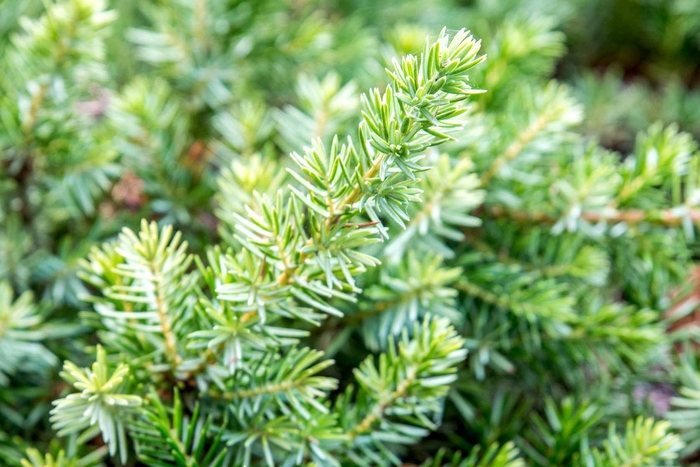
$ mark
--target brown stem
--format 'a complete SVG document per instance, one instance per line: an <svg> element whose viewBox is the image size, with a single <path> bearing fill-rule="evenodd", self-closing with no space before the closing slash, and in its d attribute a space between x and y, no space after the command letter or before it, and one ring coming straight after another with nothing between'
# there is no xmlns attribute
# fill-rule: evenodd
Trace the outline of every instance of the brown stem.
<svg viewBox="0 0 700 467"><path fill-rule="evenodd" d="M204 48L206 40L206 19L207 7L206 0L196 0L194 7L194 29L193 33L195 40L199 42L200 47Z"/></svg>
<svg viewBox="0 0 700 467"><path fill-rule="evenodd" d="M481 178L481 185L486 186L491 179L498 173L502 166L519 155L528 143L532 141L548 122L548 116L545 114L536 119L525 131L520 134L516 140L512 142L504 152L499 156L495 160Z"/></svg>
<svg viewBox="0 0 700 467"><path fill-rule="evenodd" d="M380 418L393 402L405 396L411 384L415 383L416 377L416 368L411 368L406 377L398 386L396 390L391 393L377 404L373 409L361 422L348 432L350 439L353 440L358 436L370 430L373 424L380 419Z"/></svg>
<svg viewBox="0 0 700 467"><path fill-rule="evenodd" d="M28 139L30 138L29 134L35 126L38 113L42 106L48 89L48 84L42 83L37 93L32 96L27 118L22 125L22 129Z"/></svg>
<svg viewBox="0 0 700 467"><path fill-rule="evenodd" d="M464 279L463 280L455 284L455 288L470 295L478 298L484 302L504 308L509 308L511 304L508 300L500 297L494 293L486 290Z"/></svg>
<svg viewBox="0 0 700 467"><path fill-rule="evenodd" d="M334 214L326 221L327 228L336 222L338 217L343 214L344 208L356 202L362 194L362 187L367 181L378 173L385 154L380 153L374 162L372 166L363 177L362 182L357 184L349 195L338 205L336 210L339 214L332 213Z"/></svg>
<svg viewBox="0 0 700 467"><path fill-rule="evenodd" d="M631 209L627 210L612 210L608 213L590 211L581 213L580 218L593 223L601 222L618 223L623 222L632 225L647 223L668 226L676 226L681 225L686 216L679 217L670 209L647 211L639 209ZM509 218L519 222L530 223L555 224L559 219L552 215L541 211L518 211L509 209L502 206L489 206L481 209L482 214L493 217ZM700 224L700 209L691 209L687 216L695 224Z"/></svg>
<svg viewBox="0 0 700 467"><path fill-rule="evenodd" d="M326 221L326 227L329 228L338 222L338 220L344 213L345 207L357 202L363 191L362 186L367 181L379 172L384 155L380 153L374 162L372 166L363 177L362 182L355 185L353 191L344 198L338 205L330 217ZM307 257L306 252L301 252L297 264L289 268L285 269L279 277L277 283L281 285L286 285L291 281L298 268L302 265ZM313 245L313 239L308 239L307 245Z"/></svg>
<svg viewBox="0 0 700 467"><path fill-rule="evenodd" d="M229 392L217 393L210 390L209 395L215 398L227 401L233 401L231 400L253 398L258 396L267 395L288 391L295 388L303 386L307 381L308 378L303 378L299 380L295 380L272 384L268 384L257 388Z"/></svg>
<svg viewBox="0 0 700 467"><path fill-rule="evenodd" d="M165 342L165 348L167 356L174 368L180 365L182 359L178 352L175 337L167 315L167 306L161 284L162 280L162 276L158 267L154 264L153 270L156 289L155 299L157 312Z"/></svg>

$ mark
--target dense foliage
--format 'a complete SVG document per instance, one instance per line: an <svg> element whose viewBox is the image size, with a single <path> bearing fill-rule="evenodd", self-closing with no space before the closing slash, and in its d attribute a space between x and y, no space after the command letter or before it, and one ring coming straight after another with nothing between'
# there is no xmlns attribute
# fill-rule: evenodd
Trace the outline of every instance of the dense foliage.
<svg viewBox="0 0 700 467"><path fill-rule="evenodd" d="M700 61L700 3L696 0L505 1L231 0L0 0L0 399L0 465L27 467L160 466L386 466L461 467L693 465L700 457L700 365L696 322L700 319L700 271L696 265L700 219Z"/></svg>

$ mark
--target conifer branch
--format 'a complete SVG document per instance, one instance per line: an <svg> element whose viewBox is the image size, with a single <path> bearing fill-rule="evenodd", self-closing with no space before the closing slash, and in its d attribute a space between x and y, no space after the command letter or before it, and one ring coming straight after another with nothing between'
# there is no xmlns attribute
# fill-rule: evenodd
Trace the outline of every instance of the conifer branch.
<svg viewBox="0 0 700 467"><path fill-rule="evenodd" d="M510 310L514 313L521 315L531 321L535 321L539 318L560 320L564 322L569 321L573 318L572 301L561 293L561 286L556 287L552 281L547 288L542 287L540 290L528 289L519 284L514 284L512 289L499 295L465 279L461 279L454 286L469 296L475 297L494 306Z"/></svg>
<svg viewBox="0 0 700 467"><path fill-rule="evenodd" d="M359 246L378 240L374 234L387 235L378 215L380 211L401 225L409 219L406 212L409 205L417 200L416 173L425 169L416 163L428 147L441 144L451 139L447 134L460 126L454 119L465 111L461 103L470 95L478 92L466 84L466 71L482 61L477 55L480 44L462 30L449 42L444 30L436 42L427 42L421 58L409 56L400 63L396 60L390 75L393 83L382 93L375 89L363 99L363 119L359 129L360 149L356 151L351 140L342 146L335 138L329 150L318 141L302 155L292 154L301 172L289 171L301 187L290 186L294 198L287 202L277 197L273 206L260 200L261 213L248 209L248 216L237 215L237 239L266 264L255 266L258 271L268 270L277 274L267 279L263 273L260 280L273 280L266 290L288 290L294 299L328 313L338 313L324 301L329 296L350 297L339 289L357 291L352 275L376 264L376 260L357 251ZM366 213L372 222L355 229L346 229L345 224L352 218ZM244 318L248 319L259 314L264 307L245 311ZM272 213L285 213L284 222L275 219ZM290 253L297 256L293 262L289 257ZM307 211L302 213L297 203Z"/></svg>
<svg viewBox="0 0 700 467"><path fill-rule="evenodd" d="M97 305L96 310L108 328L119 328L124 323L139 335L157 332L161 336L164 354L174 373L184 361L180 352L176 326L180 328L186 326L186 314L191 307L193 297L189 296L195 286L196 276L187 272L193 258L186 253L187 243L180 241L181 233L173 233L172 226L159 230L155 223L150 224L144 220L138 235L125 228L115 245L103 245L103 251L95 249L88 261L83 262L83 279L101 288L106 300L99 297L90 297Z"/></svg>
<svg viewBox="0 0 700 467"><path fill-rule="evenodd" d="M526 97L533 108L525 108L519 111L524 112L526 125L522 127L517 127L517 132L512 141L491 163L491 156L488 165L481 175L481 186L486 187L502 168L519 157L527 147L538 139L543 138L550 134L563 133L570 127L578 123L581 119L581 111L568 95L565 88L551 81L538 95Z"/></svg>
<svg viewBox="0 0 700 467"><path fill-rule="evenodd" d="M464 342L445 319L432 318L427 316L421 324L415 323L411 340L405 330L396 349L390 336L389 351L380 355L378 367L369 357L354 373L360 387L355 405L351 405L349 393L336 404L348 441L360 448L375 438L380 441L383 437L378 433L385 432L387 441L393 439L402 443L414 442L417 436L427 432L419 427L431 426L427 416L446 393L447 385L455 379L455 366L465 358ZM410 424L416 428L399 430L406 435L391 435L393 422ZM411 411L405 411L406 404L411 405L410 400L420 400L420 406ZM365 436L370 430L374 433L369 439Z"/></svg>
<svg viewBox="0 0 700 467"><path fill-rule="evenodd" d="M480 219L472 215L471 211L482 203L484 192L478 189L479 183L478 177L472 172L473 162L466 158L459 160L454 164L446 154L438 157L432 169L424 175L419 187L423 190L423 203L419 208L410 210L410 218L404 230L396 229L384 251L384 256L391 262L398 262L408 248L417 249L418 245L445 258L453 258L454 252L446 242L464 240L463 228L480 225Z"/></svg>
<svg viewBox="0 0 700 467"><path fill-rule="evenodd" d="M641 467L647 465L663 465L667 460L676 458L678 453L683 447L683 443L677 435L669 431L670 426L668 422L658 421L648 418L639 417L635 421L630 420L627 424L625 431L622 436L616 434L614 425L610 425L608 437L602 449L591 449L586 446L576 465L581 466L593 464L605 467Z"/></svg>

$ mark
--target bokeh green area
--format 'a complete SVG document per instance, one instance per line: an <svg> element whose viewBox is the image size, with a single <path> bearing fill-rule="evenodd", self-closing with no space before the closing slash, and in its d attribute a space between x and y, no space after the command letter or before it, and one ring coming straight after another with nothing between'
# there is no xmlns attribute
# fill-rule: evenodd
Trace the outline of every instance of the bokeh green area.
<svg viewBox="0 0 700 467"><path fill-rule="evenodd" d="M364 85L372 71L358 69L357 63L376 58L381 52L382 44L387 42L404 52L411 50L412 43L401 43L399 31L410 26L418 33L432 33L444 26L453 29L467 27L488 46L506 47L525 56L539 44L530 42L526 32L504 39L503 27L524 18L538 18L548 23L549 29L565 34L564 49L550 52L557 56L556 67L552 75L575 87L578 99L587 106L587 131L612 146L621 145L628 150L635 133L654 121L677 122L682 129L699 135L698 96L700 37L700 9L697 0L547 0L457 1L453 0L403 1L316 1L308 0L296 2L227 2L221 20L233 43L253 32L258 46L265 47L268 55L282 55L282 49L275 50L274 43L283 44L285 35L297 39L285 47L295 71L287 68L281 77L260 66L258 80L253 70L247 70L248 83L271 102L283 102L289 98L296 71L312 70L318 74L331 69L340 72L344 80L353 79ZM110 5L120 14L108 43L110 73L118 85L123 85L136 75L150 70L134 56L135 45L126 38L129 28L149 26L148 8L164 2L123 0ZM18 26L18 16L37 16L43 10L39 0L6 1L1 3L0 34L4 46ZM257 21L265 21L265 31L253 30L261 26Z"/></svg>

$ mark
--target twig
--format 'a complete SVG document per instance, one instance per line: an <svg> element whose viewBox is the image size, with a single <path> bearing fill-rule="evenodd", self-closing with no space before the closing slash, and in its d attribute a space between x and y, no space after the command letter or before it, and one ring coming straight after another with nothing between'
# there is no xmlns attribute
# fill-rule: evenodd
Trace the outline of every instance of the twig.
<svg viewBox="0 0 700 467"><path fill-rule="evenodd" d="M628 209L630 210L612 210L608 212L601 212L589 211L581 213L580 218L592 223L604 222L613 223L626 223L632 225L647 223L668 226L677 226L682 224L687 217L694 224L700 224L700 209L691 209L687 214L679 216L672 209L654 210ZM543 211L528 211L514 210L501 206L488 206L481 209L483 215L500 218L508 218L519 222L528 223L553 224L560 220L556 217Z"/></svg>

